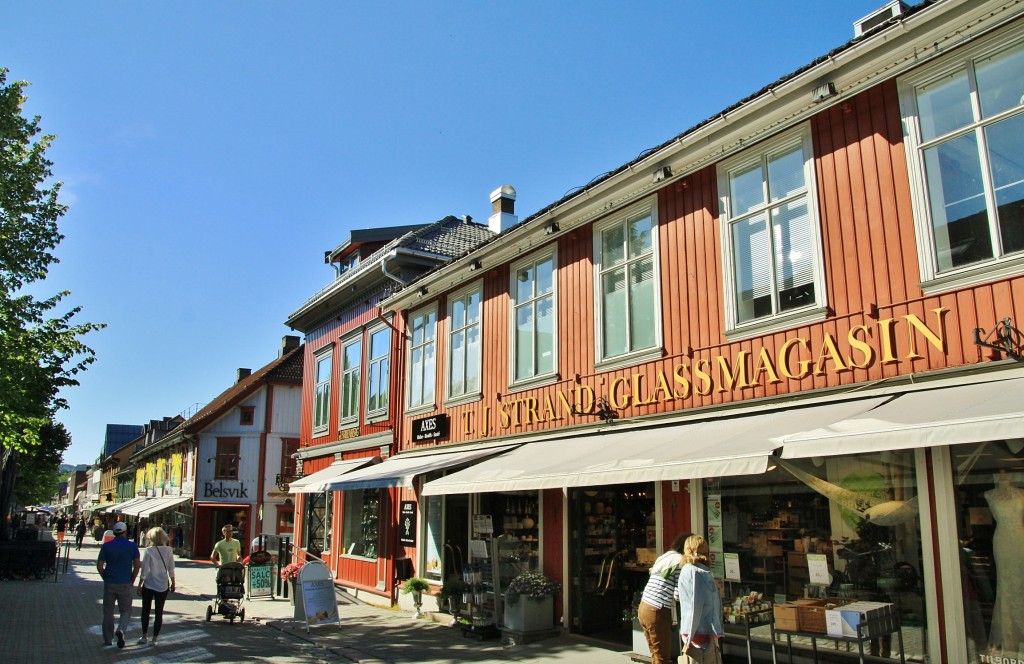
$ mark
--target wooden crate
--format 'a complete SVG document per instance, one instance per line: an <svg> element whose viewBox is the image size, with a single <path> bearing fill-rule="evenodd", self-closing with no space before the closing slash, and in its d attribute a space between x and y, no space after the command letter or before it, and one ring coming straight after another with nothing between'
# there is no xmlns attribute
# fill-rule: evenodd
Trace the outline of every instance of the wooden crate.
<svg viewBox="0 0 1024 664"><path fill-rule="evenodd" d="M801 599L794 601L798 608L799 631L818 633L825 633L827 630L826 611L848 603L847 599L831 598Z"/></svg>
<svg viewBox="0 0 1024 664"><path fill-rule="evenodd" d="M794 604L776 604L773 609L775 626L778 629L790 631L799 631L799 607Z"/></svg>

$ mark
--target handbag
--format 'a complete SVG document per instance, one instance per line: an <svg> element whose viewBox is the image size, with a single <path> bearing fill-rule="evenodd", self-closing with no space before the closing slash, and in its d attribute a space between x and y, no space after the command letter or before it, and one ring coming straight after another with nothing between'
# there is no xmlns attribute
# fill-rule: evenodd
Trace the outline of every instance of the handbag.
<svg viewBox="0 0 1024 664"><path fill-rule="evenodd" d="M163 592L169 592L171 587L171 579L168 567L162 553L162 547L156 547L157 552L160 559L165 569L165 573L167 574L168 582L167 589Z"/></svg>

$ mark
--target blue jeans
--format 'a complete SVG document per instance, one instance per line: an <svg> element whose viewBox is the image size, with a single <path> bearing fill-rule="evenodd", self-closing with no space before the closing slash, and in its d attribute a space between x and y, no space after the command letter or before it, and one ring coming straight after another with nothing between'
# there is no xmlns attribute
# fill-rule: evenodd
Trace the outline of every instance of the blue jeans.
<svg viewBox="0 0 1024 664"><path fill-rule="evenodd" d="M111 643L115 634L114 621L114 606L116 601L120 612L120 616L117 629L123 633L127 632L131 619L134 586L132 583L118 584L104 583L103 604L103 617L102 630L104 643Z"/></svg>

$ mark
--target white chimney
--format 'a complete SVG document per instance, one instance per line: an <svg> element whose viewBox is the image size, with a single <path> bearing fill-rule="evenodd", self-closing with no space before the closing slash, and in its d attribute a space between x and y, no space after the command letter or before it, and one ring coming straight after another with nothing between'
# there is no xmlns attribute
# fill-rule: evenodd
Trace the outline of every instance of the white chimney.
<svg viewBox="0 0 1024 664"><path fill-rule="evenodd" d="M492 204L492 214L488 220L488 228L495 233L500 233L517 224L519 219L514 213L514 208L516 196L516 190L510 185L505 184L490 194L490 200Z"/></svg>

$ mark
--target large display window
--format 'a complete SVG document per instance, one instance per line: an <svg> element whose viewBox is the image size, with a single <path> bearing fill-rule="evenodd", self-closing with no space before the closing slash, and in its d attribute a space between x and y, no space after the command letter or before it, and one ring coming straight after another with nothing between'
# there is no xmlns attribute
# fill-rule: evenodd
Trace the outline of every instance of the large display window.
<svg viewBox="0 0 1024 664"><path fill-rule="evenodd" d="M1024 621L1018 604L1024 595L1024 557L1021 552L1024 541L1024 439L958 445L951 448L954 492L958 516L957 523L961 581L963 590L964 624L969 662L1024 661Z"/></svg>
<svg viewBox="0 0 1024 664"><path fill-rule="evenodd" d="M927 657L925 598L921 575L923 559L914 451L895 451L867 454L791 460L776 459L766 474L704 480L704 495L707 506L707 537L710 545L713 571L722 582L726 607L736 598L755 593L777 604L810 597L831 597L887 603L900 615L906 661L924 661ZM891 635L872 640L866 649L874 656L899 659L898 640ZM767 625L753 629L753 638L768 641L770 634ZM794 645L810 645L810 641L794 640Z"/></svg>

